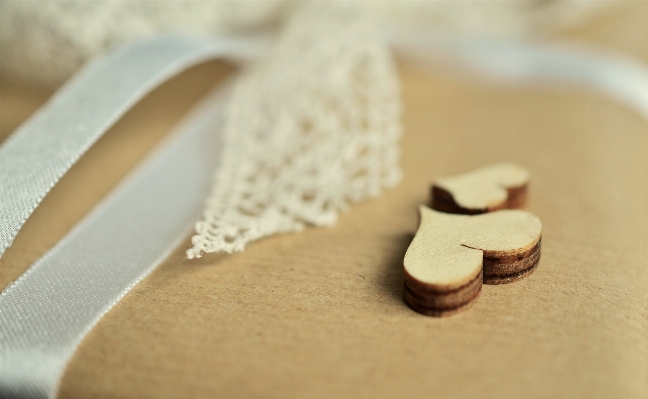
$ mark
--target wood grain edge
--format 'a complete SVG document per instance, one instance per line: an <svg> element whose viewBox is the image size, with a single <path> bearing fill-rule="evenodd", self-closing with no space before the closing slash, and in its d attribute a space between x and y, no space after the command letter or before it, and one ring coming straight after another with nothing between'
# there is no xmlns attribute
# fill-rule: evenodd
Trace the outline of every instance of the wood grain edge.
<svg viewBox="0 0 648 399"><path fill-rule="evenodd" d="M483 280L484 284L504 284L517 281L533 273L537 267L540 260L541 250L541 237L535 246L523 253L513 256L495 256L487 251L484 251L483 268Z"/></svg>
<svg viewBox="0 0 648 399"><path fill-rule="evenodd" d="M485 208L466 208L459 205L455 200L451 193L438 185L432 185L431 194L430 207L435 210L446 213L469 215L474 215L486 213L504 209L519 209L525 207L527 199L528 182L523 185L507 188L507 198L499 204Z"/></svg>
<svg viewBox="0 0 648 399"><path fill-rule="evenodd" d="M483 272L481 271L477 276L458 288L446 288L434 286L418 280L405 271L404 288L404 297L405 301L410 308L419 313L429 316L442 317L452 315L464 310L476 300L480 295L483 282Z"/></svg>

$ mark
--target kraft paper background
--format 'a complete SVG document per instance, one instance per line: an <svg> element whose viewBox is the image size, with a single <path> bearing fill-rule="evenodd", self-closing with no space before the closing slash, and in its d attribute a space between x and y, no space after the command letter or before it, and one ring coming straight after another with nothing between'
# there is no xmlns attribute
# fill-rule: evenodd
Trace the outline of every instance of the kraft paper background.
<svg viewBox="0 0 648 399"><path fill-rule="evenodd" d="M129 293L89 334L69 365L62 382L59 398L397 398L536 398L559 397L592 398L646 398L648 389L648 122L638 114L594 92L567 86L501 87L447 70L400 62L405 112L402 151L403 181L378 199L354 206L333 228L267 238L232 256L210 255L191 261L183 259L188 240L161 267ZM417 228L417 204L428 202L429 183L436 177L459 173L488 163L511 160L527 166L532 174L529 209L541 218L544 225L542 259L536 273L515 284L484 287L481 297L469 310L448 318L428 318L411 311L402 300L402 257ZM137 163L200 96L233 70L220 62L194 68L151 94L104 137L49 194L0 261L0 288L9 284L69 230ZM638 2L559 37L581 40L626 54L648 63L648 7ZM49 91L3 82L0 88L0 139L5 137L50 95Z"/></svg>

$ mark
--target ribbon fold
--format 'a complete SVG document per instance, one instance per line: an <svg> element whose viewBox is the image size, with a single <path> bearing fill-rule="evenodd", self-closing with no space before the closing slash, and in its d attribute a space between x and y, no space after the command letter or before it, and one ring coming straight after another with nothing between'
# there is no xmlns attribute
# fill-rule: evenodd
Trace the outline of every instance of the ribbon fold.
<svg viewBox="0 0 648 399"><path fill-rule="evenodd" d="M244 39L202 40L183 37L163 37L122 47L112 54L89 64L52 97L44 106L0 146L0 257L10 245L27 219L50 190L71 167L104 133L136 103L154 88L185 69L211 59L224 58L242 60L259 57L264 47L263 39Z"/></svg>

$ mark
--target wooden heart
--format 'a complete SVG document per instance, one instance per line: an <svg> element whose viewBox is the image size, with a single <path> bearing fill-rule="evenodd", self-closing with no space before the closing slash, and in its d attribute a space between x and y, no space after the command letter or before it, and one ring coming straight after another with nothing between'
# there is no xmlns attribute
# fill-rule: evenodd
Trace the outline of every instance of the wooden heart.
<svg viewBox="0 0 648 399"><path fill-rule="evenodd" d="M447 214L420 205L420 222L418 230L406 253L404 260L405 280L405 300L411 308L426 315L443 316L452 314L466 307L476 299L481 291L482 282L489 284L500 284L515 281L532 273L539 261L541 244L541 222L534 214L518 210L506 210L474 216Z"/></svg>
<svg viewBox="0 0 648 399"><path fill-rule="evenodd" d="M456 176L437 179L433 184L431 205L433 209L444 212L462 214L480 214L502 209L514 209L523 207L526 201L526 195L529 178L529 172L524 168L518 165L510 163L499 163Z"/></svg>

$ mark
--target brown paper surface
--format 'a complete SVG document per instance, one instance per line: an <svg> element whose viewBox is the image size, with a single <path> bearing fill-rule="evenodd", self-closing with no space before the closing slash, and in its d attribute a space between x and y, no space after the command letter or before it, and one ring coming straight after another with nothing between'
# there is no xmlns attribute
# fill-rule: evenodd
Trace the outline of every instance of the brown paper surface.
<svg viewBox="0 0 648 399"><path fill-rule="evenodd" d="M65 372L59 398L431 398L538 398L561 397L594 398L644 398L648 396L648 266L646 244L648 237L648 123L635 112L593 92L572 88L503 88L467 79L444 70L401 63L405 112L402 148L403 182L379 198L354 206L334 227L272 237L250 245L243 254L206 256L193 262L183 259L189 240L105 316L84 341ZM412 312L403 301L402 257L417 228L417 205L428 201L429 184L435 177L449 175L498 161L514 161L526 166L532 173L529 210L543 219L543 255L536 273L514 284L484 287L480 298L470 309L452 317L436 319ZM58 240L141 159L194 102L231 69L214 62L189 71L152 94L103 138L48 195L0 262L0 287L5 287ZM564 35L571 38L584 38L648 60L646 33L633 12L626 12ZM0 90L0 135L4 137L43 101L49 93L4 84ZM625 36L615 36L614 26L624 26Z"/></svg>

